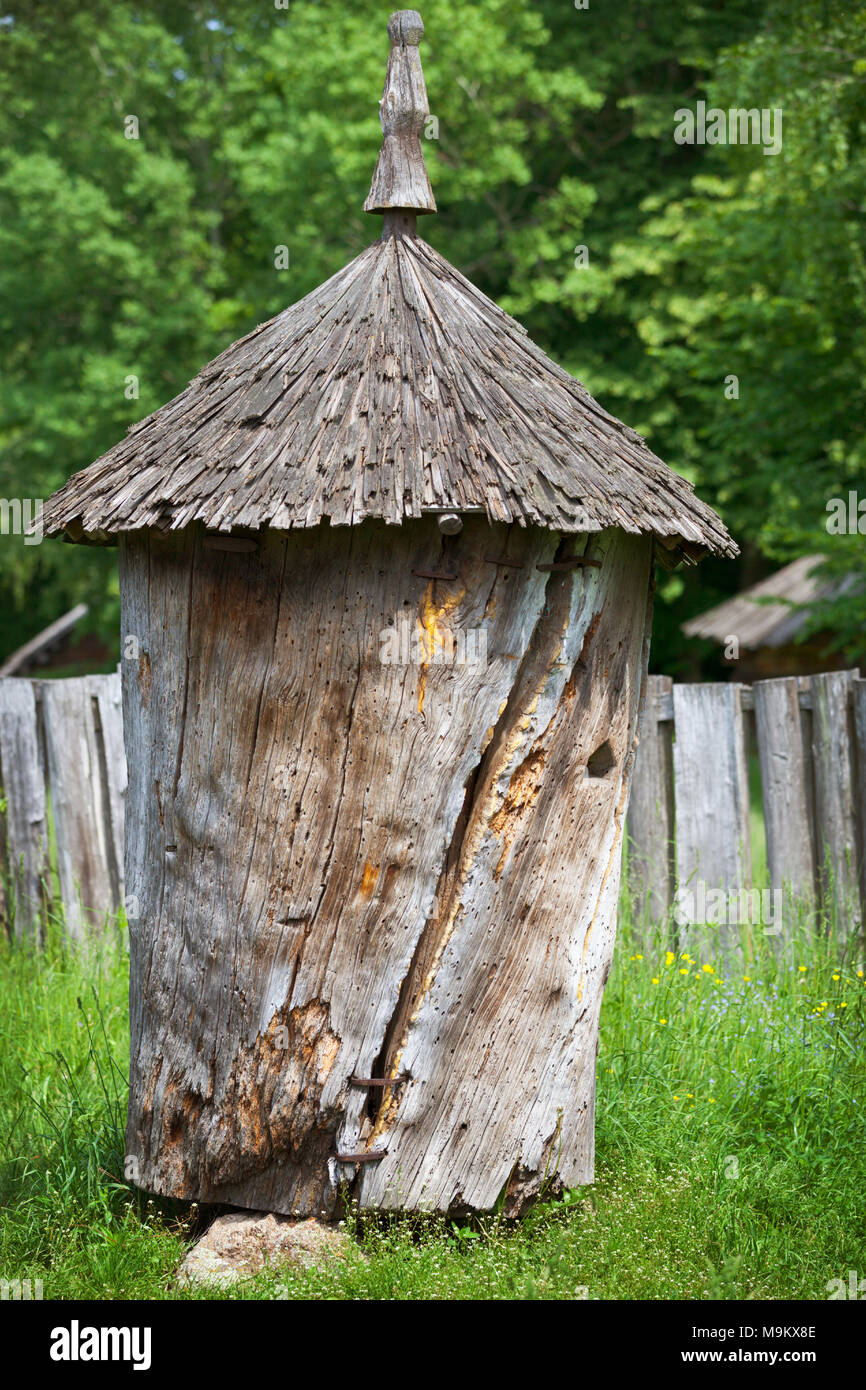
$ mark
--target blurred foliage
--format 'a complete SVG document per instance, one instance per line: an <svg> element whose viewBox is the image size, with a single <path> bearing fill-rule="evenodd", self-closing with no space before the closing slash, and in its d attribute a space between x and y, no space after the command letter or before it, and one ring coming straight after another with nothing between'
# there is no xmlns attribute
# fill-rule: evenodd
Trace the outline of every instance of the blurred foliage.
<svg viewBox="0 0 866 1390"><path fill-rule="evenodd" d="M859 536L827 537L826 504L863 478L866 9L848 0L625 1L578 10L566 0L425 0L423 61L439 138L424 143L440 215L425 219L421 231L439 250L526 324L531 334L719 508L745 552L741 563L713 562L661 579L653 665L675 673L688 668L679 622L796 554L824 549L839 572L866 570ZM0 497L45 496L185 384L218 350L337 271L378 234L377 221L361 212L380 142L377 106L384 76L387 7L368 0L290 0L285 9L252 0L160 0L122 5L86 0L67 10L31 0L7 0L0 26ZM113 552L2 537L0 654L10 650L81 598L90 603L95 627L116 643L118 604ZM783 107L783 150L769 157L758 147L674 143L675 110L702 100L721 106ZM836 605L833 622L852 658L864 652L863 602L854 586ZM276 246L289 247L290 269L274 268ZM725 377L739 378L739 399L725 399Z"/></svg>

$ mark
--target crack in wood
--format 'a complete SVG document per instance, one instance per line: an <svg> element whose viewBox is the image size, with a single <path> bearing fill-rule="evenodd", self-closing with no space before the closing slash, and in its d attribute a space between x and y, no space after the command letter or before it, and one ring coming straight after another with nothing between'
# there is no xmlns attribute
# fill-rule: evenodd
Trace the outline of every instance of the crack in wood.
<svg viewBox="0 0 866 1390"><path fill-rule="evenodd" d="M571 608L571 575L554 575L548 580L544 602L539 611L508 696L478 762L467 780L463 805L445 855L436 894L439 911L425 926L416 946L411 965L402 982L395 1011L387 1027L374 1072L392 1077L398 1069L408 1030L432 984L461 910L459 892L481 839L503 809L511 787L511 781L497 813L493 811L499 777L513 754L515 739L520 742L528 712L534 708L562 646ZM373 1124L372 1142L379 1136L400 1104L400 1097L386 1091L377 1103L372 1095L367 1109ZM505 832L507 816L495 826L495 833Z"/></svg>

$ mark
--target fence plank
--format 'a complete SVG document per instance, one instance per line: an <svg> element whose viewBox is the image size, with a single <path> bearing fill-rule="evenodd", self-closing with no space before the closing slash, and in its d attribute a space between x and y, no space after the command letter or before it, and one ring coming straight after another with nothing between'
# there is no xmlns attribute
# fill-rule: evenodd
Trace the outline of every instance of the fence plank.
<svg viewBox="0 0 866 1390"><path fill-rule="evenodd" d="M111 865L115 860L105 774L107 761L97 730L93 701L98 689L90 676L41 683L41 692L48 773L57 849L58 871L67 932L76 939L83 936L88 925L98 925L117 904L116 870L113 882Z"/></svg>
<svg viewBox="0 0 866 1390"><path fill-rule="evenodd" d="M660 721L660 701L671 696L673 683L671 677L649 676L646 700L641 723L627 819L629 850L629 881L636 919L654 925L665 920L672 904L674 873L673 851L674 825L672 742L672 721Z"/></svg>
<svg viewBox="0 0 866 1390"><path fill-rule="evenodd" d="M127 772L123 736L121 679L119 671L108 675L91 677L98 735L104 752L103 778L109 825L110 872L114 907L122 901L124 892L124 814L127 783Z"/></svg>
<svg viewBox="0 0 866 1390"><path fill-rule="evenodd" d="M801 705L801 679L792 677L757 681L753 687L758 751L761 769L763 810L766 834L768 869L771 886L813 900L817 889L814 808L814 789L811 746L811 716Z"/></svg>
<svg viewBox="0 0 866 1390"><path fill-rule="evenodd" d="M859 856L861 903L866 909L866 679L856 679L852 681L854 725L856 749L857 790L856 795L856 816L859 828Z"/></svg>
<svg viewBox="0 0 866 1390"><path fill-rule="evenodd" d="M676 812L677 910L681 927L680 940L696 947L729 956L739 947L739 927L724 913L724 921L719 921L719 909L712 896L716 890L735 890L750 884L751 865L747 738L741 687L735 683L674 685L675 738L673 752Z"/></svg>
<svg viewBox="0 0 866 1390"><path fill-rule="evenodd" d="M812 743L815 774L815 815L819 882L823 898L832 908L831 924L842 944L859 937L862 927L862 911L860 899L854 740L853 686L857 671L839 671L812 676Z"/></svg>
<svg viewBox="0 0 866 1390"><path fill-rule="evenodd" d="M38 936L40 911L47 878L46 798L44 773L38 733L37 706L32 683L25 679L2 679L0 683L0 774L6 805L6 861L14 902L7 906L14 908L14 933L17 937Z"/></svg>

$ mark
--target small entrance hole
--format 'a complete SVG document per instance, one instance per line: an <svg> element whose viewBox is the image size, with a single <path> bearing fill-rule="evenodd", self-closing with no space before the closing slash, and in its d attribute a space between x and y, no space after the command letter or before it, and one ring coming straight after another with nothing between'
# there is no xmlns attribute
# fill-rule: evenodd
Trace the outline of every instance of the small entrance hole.
<svg viewBox="0 0 866 1390"><path fill-rule="evenodd" d="M609 742L605 741L589 758L587 764L587 778L605 778L615 765L614 754Z"/></svg>

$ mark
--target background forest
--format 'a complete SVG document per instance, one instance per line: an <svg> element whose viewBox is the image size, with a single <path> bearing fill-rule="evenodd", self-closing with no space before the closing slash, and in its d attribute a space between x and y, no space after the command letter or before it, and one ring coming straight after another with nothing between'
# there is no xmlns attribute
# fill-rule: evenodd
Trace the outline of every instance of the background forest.
<svg viewBox="0 0 866 1390"><path fill-rule="evenodd" d="M678 630L680 622L795 556L824 550L836 572L866 574L863 534L827 536L827 501L866 487L866 9L855 0L596 0L581 10L569 0L424 0L424 66L434 124L424 149L440 213L424 221L422 235L514 316L612 412L634 427L719 510L744 552L737 564L707 561L694 571L661 576L652 668L679 675L692 659ZM216 352L335 272L379 234L377 220L361 212L380 143L378 116L390 5L372 0L110 0L81 0L75 6L8 0L0 9L0 498L45 497L181 388ZM0 659L82 598L90 605L90 623L116 654L118 611L114 553L3 536L0 551ZM783 108L783 149L767 156L760 145L677 144L675 112L701 100L714 107ZM834 630L851 663L866 659L865 600L855 584L817 622Z"/></svg>

